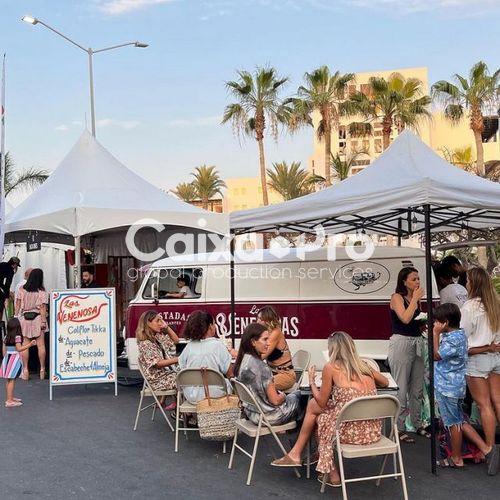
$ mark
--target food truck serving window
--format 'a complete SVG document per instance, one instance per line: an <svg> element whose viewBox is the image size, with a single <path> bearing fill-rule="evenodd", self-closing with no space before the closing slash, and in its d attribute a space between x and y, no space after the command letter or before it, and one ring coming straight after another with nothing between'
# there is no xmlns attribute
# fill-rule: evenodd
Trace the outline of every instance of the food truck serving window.
<svg viewBox="0 0 500 500"><path fill-rule="evenodd" d="M203 272L201 268L170 268L166 269L157 269L153 270L148 279L143 292L143 299L150 299L169 300L181 298L175 294L186 291L186 286L189 291L182 298L190 299L195 299L200 298L202 291Z"/></svg>

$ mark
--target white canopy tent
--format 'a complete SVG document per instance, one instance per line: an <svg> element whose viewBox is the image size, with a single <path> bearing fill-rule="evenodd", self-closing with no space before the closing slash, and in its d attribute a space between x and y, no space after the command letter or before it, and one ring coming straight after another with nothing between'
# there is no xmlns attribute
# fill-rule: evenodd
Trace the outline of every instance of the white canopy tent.
<svg viewBox="0 0 500 500"><path fill-rule="evenodd" d="M208 212L181 201L167 194L151 184L127 168L106 150L89 132L85 131L67 155L47 180L25 201L9 213L6 222L6 233L23 230L35 230L79 236L107 229L133 225L142 219L153 219L162 224L198 228L209 232L224 233L228 230L225 216Z"/></svg>
<svg viewBox="0 0 500 500"><path fill-rule="evenodd" d="M231 230L236 233L271 230L276 228L284 230L309 232L320 225L328 232L348 232L360 229L386 234L414 234L424 230L424 212L422 206L431 206L431 230L447 231L461 229L465 221L471 227L482 228L491 226L493 221L498 221L500 217L500 184L480 178L449 164L434 152L410 131L404 131L382 155L363 171L331 187L309 195L279 204L257 209L235 212L230 215Z"/></svg>
<svg viewBox="0 0 500 500"><path fill-rule="evenodd" d="M109 248L110 231L120 227L121 233L115 233L117 247L123 248L124 228L152 223L178 228L188 228L193 232L203 232L224 234L228 232L228 220L226 216L209 212L181 201L157 188L127 168L105 149L88 131L84 131L74 146L44 184L21 204L10 212L6 218L5 233L35 231L72 236L75 241L77 270L80 266L80 237L101 232L106 239L106 247ZM147 239L157 235L157 230L150 228Z"/></svg>
<svg viewBox="0 0 500 500"><path fill-rule="evenodd" d="M426 290L432 290L431 251L430 240L432 231L496 228L500 227L500 184L475 176L447 163L427 146L412 132L404 131L384 153L370 166L358 174L324 190L287 202L258 209L236 212L230 215L231 234L271 230L309 232L317 231L320 226L325 233L341 233L357 231L395 235L400 238L423 232L425 236L426 264ZM431 422L434 422L434 410L433 363L429 363ZM436 473L435 427L431 425L431 470ZM432 293L427 293L428 331L432 331ZM433 359L432 335L428 335L428 358ZM231 300L234 305L234 277L231 281ZM234 256L234 242L230 248ZM234 275L234 257L231 262ZM231 313L234 319L234 306Z"/></svg>

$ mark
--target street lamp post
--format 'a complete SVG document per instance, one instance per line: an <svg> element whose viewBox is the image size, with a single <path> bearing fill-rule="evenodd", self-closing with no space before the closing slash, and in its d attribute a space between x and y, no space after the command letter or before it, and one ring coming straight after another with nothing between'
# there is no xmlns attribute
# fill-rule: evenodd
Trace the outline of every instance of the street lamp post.
<svg viewBox="0 0 500 500"><path fill-rule="evenodd" d="M148 44L136 41L134 42L129 42L95 50L91 48L86 48L39 19L31 16L24 16L21 20L33 25L40 24L63 38L75 46L87 53L88 57L89 76L90 94L91 122L92 136L96 137L95 113L94 94L93 69L93 55L97 53L111 50L127 46L133 46L139 48L144 48L148 47Z"/></svg>
<svg viewBox="0 0 500 500"><path fill-rule="evenodd" d="M96 137L95 113L94 98L93 65L93 54L127 46L134 46L138 48L144 48L148 47L148 44L137 42L129 42L95 50L91 48L86 48L76 42L44 22L32 16L24 16L22 19L23 21L33 25L40 24L63 38L75 46L87 53L88 58L90 93L91 122L92 136ZM81 249L80 239L80 235L75 235L75 258L76 278L75 280L76 288L79 288L81 283L80 273L81 265L81 257L80 253Z"/></svg>

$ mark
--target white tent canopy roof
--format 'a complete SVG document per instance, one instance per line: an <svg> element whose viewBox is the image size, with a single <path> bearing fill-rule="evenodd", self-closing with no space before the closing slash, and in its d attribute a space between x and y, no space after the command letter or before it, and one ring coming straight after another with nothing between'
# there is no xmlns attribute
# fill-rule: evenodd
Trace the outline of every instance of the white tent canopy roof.
<svg viewBox="0 0 500 500"><path fill-rule="evenodd" d="M489 181L469 173L449 164L427 146L412 132L404 131L393 143L372 165L354 176L324 190L286 202L258 209L235 212L230 215L230 228L236 232L263 231L278 227L290 231L309 231L320 224L328 232L346 232L362 228L369 232L398 234L398 226L406 235L422 231L424 226L423 205L429 205L432 211L431 220L432 230L457 230L465 226L480 228L495 226L500 222L500 184Z"/></svg>
<svg viewBox="0 0 500 500"><path fill-rule="evenodd" d="M85 131L71 150L52 174L35 192L20 205L11 211L6 218L5 233L26 230L34 230L79 236L107 229L134 225L143 219L149 219L161 224L195 228L210 232L227 233L227 216L208 212L181 201L165 193L127 168L106 150L89 132Z"/></svg>

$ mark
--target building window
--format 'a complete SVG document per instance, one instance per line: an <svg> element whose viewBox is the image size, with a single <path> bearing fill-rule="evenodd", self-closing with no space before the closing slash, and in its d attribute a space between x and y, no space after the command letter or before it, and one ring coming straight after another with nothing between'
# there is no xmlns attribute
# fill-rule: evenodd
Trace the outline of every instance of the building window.
<svg viewBox="0 0 500 500"><path fill-rule="evenodd" d="M356 85L349 85L348 88L348 93L349 97L353 96L356 92Z"/></svg>
<svg viewBox="0 0 500 500"><path fill-rule="evenodd" d="M233 190L233 194L237 196L238 194L239 196L239 188L234 188Z"/></svg>
<svg viewBox="0 0 500 500"><path fill-rule="evenodd" d="M339 126L338 133L338 137L340 142L341 141L346 140L347 136L347 131L345 126Z"/></svg>
<svg viewBox="0 0 500 500"><path fill-rule="evenodd" d="M247 192L246 188L242 187L241 190L241 195L246 195L246 191Z"/></svg>

